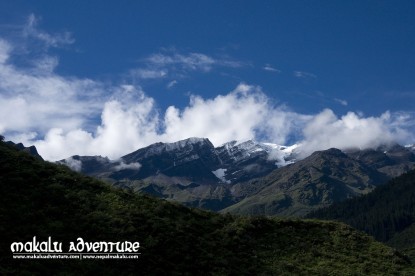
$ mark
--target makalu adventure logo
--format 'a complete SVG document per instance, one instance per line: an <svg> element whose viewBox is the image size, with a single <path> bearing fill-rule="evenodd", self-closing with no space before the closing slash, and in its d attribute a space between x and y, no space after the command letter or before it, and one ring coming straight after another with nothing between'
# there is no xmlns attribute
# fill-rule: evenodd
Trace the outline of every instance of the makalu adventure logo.
<svg viewBox="0 0 415 276"><path fill-rule="evenodd" d="M32 240L25 242L13 242L10 247L14 259L135 259L139 258L140 254L139 250L140 246L139 242L124 241L112 242L103 241L93 242L88 242L80 237L66 245L58 241L53 241L51 236L45 241L39 241L35 235Z"/></svg>

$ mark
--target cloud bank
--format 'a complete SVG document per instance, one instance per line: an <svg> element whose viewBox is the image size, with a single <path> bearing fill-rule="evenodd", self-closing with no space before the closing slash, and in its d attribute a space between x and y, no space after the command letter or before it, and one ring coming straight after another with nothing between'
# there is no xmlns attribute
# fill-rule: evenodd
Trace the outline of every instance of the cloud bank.
<svg viewBox="0 0 415 276"><path fill-rule="evenodd" d="M56 73L55 69L59 62L58 58L44 54L32 61L32 66L20 67L11 61L14 55L15 45L4 39L0 39L0 132L8 139L28 145L34 144L45 159L55 161L74 155L104 155L112 159L116 159L139 148L158 142L172 142L190 137L208 137L216 147L231 140L245 140L252 139L280 144L301 143L301 153L305 156L316 150L326 149L331 147L344 148L352 147L365 148L394 142L405 143L414 143L413 131L415 127L414 113L404 112L395 113L387 112L377 117L368 117L352 112L340 117L328 108L317 114L302 114L292 111L286 106L276 104L257 86L240 83L233 91L208 99L195 95L190 95L188 105L183 108L171 106L164 110L159 110L154 99L148 96L139 85L127 84L110 84L90 79L63 76ZM212 70L217 66L238 67L239 63L228 60L218 60L198 53L182 54L173 53L172 55L158 54L152 56L146 61L153 66L147 70L135 71L138 76L143 79L164 77L172 69L207 71ZM73 39L68 35L50 35L37 29L35 19L28 20L26 32L49 48L72 43ZM299 72L297 77L311 77L303 72ZM172 87L178 81L170 83Z"/></svg>
<svg viewBox="0 0 415 276"><path fill-rule="evenodd" d="M317 150L332 148L338 148L342 149L353 148L358 148L362 149L371 148L375 148L381 145L387 145L393 143L399 143L404 144L409 141L413 141L414 137L408 129L409 127L413 126L413 116L408 114L393 114L386 112L378 117L364 117L350 111L339 119L330 109L326 109L312 118L306 125L303 131L304 140L301 142L302 146L301 150L303 157L307 156Z"/></svg>

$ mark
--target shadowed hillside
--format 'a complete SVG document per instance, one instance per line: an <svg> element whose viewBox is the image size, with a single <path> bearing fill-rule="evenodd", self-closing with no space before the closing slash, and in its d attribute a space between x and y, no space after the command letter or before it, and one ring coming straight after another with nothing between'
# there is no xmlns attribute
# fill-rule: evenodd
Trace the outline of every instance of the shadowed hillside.
<svg viewBox="0 0 415 276"><path fill-rule="evenodd" d="M317 211L309 215L309 217L342 221L373 236L380 241L387 242L395 247L407 250L414 258L415 240L415 169L392 180L388 184L376 188L373 192L361 197L348 200Z"/></svg>

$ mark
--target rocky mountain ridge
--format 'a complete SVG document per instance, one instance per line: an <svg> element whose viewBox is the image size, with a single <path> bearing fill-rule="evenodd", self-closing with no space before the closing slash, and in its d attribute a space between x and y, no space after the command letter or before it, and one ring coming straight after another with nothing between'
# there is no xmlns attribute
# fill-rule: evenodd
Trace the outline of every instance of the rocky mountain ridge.
<svg viewBox="0 0 415 276"><path fill-rule="evenodd" d="M156 143L144 148L139 149L116 160L112 160L99 156L73 156L57 163L65 164L77 171L90 175L119 181L125 179L144 179L161 174L168 177L185 177L191 182L195 182L214 184L226 183L227 184L240 182L265 175L276 168L284 166L293 162L296 145L290 147L286 147L273 144L258 143L251 140L243 142L232 141L215 148L207 138L190 138L172 143Z"/></svg>
<svg viewBox="0 0 415 276"><path fill-rule="evenodd" d="M256 215L272 215L277 214L287 216L301 216L313 209L318 208L372 191L375 187L384 183L390 178L386 175L349 156L340 150L332 148L324 151L317 151L310 156L291 165L275 170L263 178L253 180L246 183L239 183L234 186L236 193L243 198L240 202L223 210L223 212Z"/></svg>
<svg viewBox="0 0 415 276"><path fill-rule="evenodd" d="M313 210L353 197L371 192L375 187L413 168L415 163L414 147L395 145L363 150L357 149L340 150L332 149L317 152L301 160L296 160L298 145L288 147L251 141L240 142L232 141L215 148L207 138L190 138L174 143L158 143L139 149L116 160L98 156L74 156L59 162L88 175L100 178L116 186L183 203L188 206L197 207L218 211L242 214L298 216L303 216Z"/></svg>

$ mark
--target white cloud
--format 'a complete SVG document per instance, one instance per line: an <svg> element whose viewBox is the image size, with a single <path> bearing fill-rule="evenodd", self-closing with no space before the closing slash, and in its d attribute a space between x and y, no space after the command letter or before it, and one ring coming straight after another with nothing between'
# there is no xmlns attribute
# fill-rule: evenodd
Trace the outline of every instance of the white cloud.
<svg viewBox="0 0 415 276"><path fill-rule="evenodd" d="M304 138L301 150L304 157L317 150L327 149L332 147L341 149L354 148L375 148L380 145L385 144L389 144L394 142L403 143L414 138L406 128L408 127L408 121L387 112L378 117L364 117L353 112L350 112L340 118L335 115L332 110L326 109L309 121L303 131Z"/></svg>
<svg viewBox="0 0 415 276"><path fill-rule="evenodd" d="M7 133L12 137L36 137L37 133L42 136L51 129L60 128L67 131L79 128L88 128L89 121L100 115L105 98L104 84L88 79L83 79L63 77L54 72L59 62L57 57L50 56L45 53L45 48L54 47L74 42L68 34L64 35L59 34L53 35L48 34L36 28L37 19L34 15L30 15L27 24L19 29L23 29L23 40L14 39L14 43L0 38L0 119L0 132ZM40 48L42 52L33 58L27 53L23 53L15 48L26 47L29 38L42 41L41 45L37 44L31 45L31 51L36 51L35 47ZM20 56L24 55L26 67L18 67L12 63L15 56Z"/></svg>
<svg viewBox="0 0 415 276"><path fill-rule="evenodd" d="M104 104L101 117L101 122L94 131L88 131L82 128L75 128L67 130L60 128L52 128L47 131L45 137L40 139L28 135L26 143L34 143L41 155L47 160L59 160L75 154L84 155L104 155L114 159L142 147L159 141L170 142L196 136L209 138L216 146L231 140L264 139L284 143L286 138L295 128L296 124L306 117L289 111L281 107L273 107L261 89L257 87L241 84L233 91L226 95L220 95L212 99L204 99L198 96L192 96L189 106L181 110L172 106L167 109L162 118L156 110L154 100L146 95L138 88L127 85L122 86L114 96Z"/></svg>
<svg viewBox="0 0 415 276"><path fill-rule="evenodd" d="M208 137L216 146L232 140L241 140L254 139L282 144L286 143L288 137L292 135L302 135L302 151L303 157L315 151L335 147L340 148L355 147L366 148L395 141L399 142L410 141L411 136L405 129L413 121L414 115L403 113L397 115L386 113L379 117L364 117L351 112L339 119L330 109L313 116L295 113L284 107L270 105L269 100L259 87L241 84L235 90L225 95L219 95L212 99L204 99L198 96L192 96L189 105L182 110L172 106L167 109L163 118L156 110L154 100L146 95L139 88L128 85L120 87L113 97L104 104L101 116L101 122L94 131L87 131L81 128L65 130L58 128L51 128L43 139L34 139L31 135L27 137L29 144L34 143L43 157L49 160L59 160L75 154L86 155L105 155L113 159L158 141L171 142L190 137Z"/></svg>
<svg viewBox="0 0 415 276"><path fill-rule="evenodd" d="M194 71L202 71L206 72L211 70L212 67L217 61L210 57L204 54L198 53L191 53L187 55L177 54L177 53L173 55L155 54L151 56L146 59L148 63L152 64L158 67L167 67L172 65L176 65L181 67L184 69Z"/></svg>
<svg viewBox="0 0 415 276"><path fill-rule="evenodd" d="M2 39L0 39L0 64L3 64L8 60L11 49L11 48L10 44L6 41Z"/></svg>
<svg viewBox="0 0 415 276"><path fill-rule="evenodd" d="M70 158L66 158L64 164L73 170L79 172L82 170L82 161L74 159L73 157L68 157Z"/></svg>
<svg viewBox="0 0 415 276"><path fill-rule="evenodd" d="M207 72L211 71L213 67L227 67L236 68L241 67L244 65L240 62L225 58L217 59L208 55L200 53L194 53L182 54L174 51L172 52L164 53L160 53L154 54L144 59L146 66L152 70L162 69L174 72L174 71L189 72L194 71Z"/></svg>
<svg viewBox="0 0 415 276"><path fill-rule="evenodd" d="M9 44L1 40L0 47L3 63L0 64L0 133L5 134L8 139L16 140L29 144L35 144L42 156L49 160L59 160L75 154L90 155L107 155L115 159L123 154L136 149L140 146L147 145L157 140L157 130L159 123L159 117L155 109L153 99L145 96L140 87L136 87L128 85L113 86L96 81L71 77L63 77L53 72L58 60L45 55L42 60L37 60L40 65L30 68L19 68L7 62L12 49Z"/></svg>
<svg viewBox="0 0 415 276"><path fill-rule="evenodd" d="M48 131L44 139L32 141L45 159L52 160L58 160L74 154L85 155L103 155L115 159L140 147L148 145L157 141L160 139L157 133L157 129L159 125L159 117L155 109L153 99L145 96L142 91L132 86L127 85L121 87L117 93L108 101L104 104L101 116L101 123L92 131L87 131L81 128L65 131L59 128L54 128Z"/></svg>
<svg viewBox="0 0 415 276"><path fill-rule="evenodd" d="M314 79L318 77L314 74L308 72L300 71L294 71L294 73L293 73L295 77L303 79Z"/></svg>
<svg viewBox="0 0 415 276"><path fill-rule="evenodd" d="M214 144L221 144L234 139L250 139L255 137L254 129L262 120L266 111L267 104L265 96L261 93L251 93L251 87L244 85L240 85L234 91L229 94L224 96L220 95L211 100L205 100L197 96L192 96L190 105L182 111L174 107L169 107L166 112L165 119L166 128L165 131L167 137L171 137L172 140L179 140L187 137L188 133L192 133L191 136L202 137L209 137Z"/></svg>
<svg viewBox="0 0 415 276"><path fill-rule="evenodd" d="M42 66L25 69L19 69L7 63L0 64L0 117L3 118L0 123L0 132L11 131L36 131L44 132L50 128L57 127L67 130L79 127L83 127L86 119L99 115L102 102L105 101L102 84L88 79L64 78L50 71L56 66L56 60L46 57ZM38 64L42 64L40 60Z"/></svg>
<svg viewBox="0 0 415 276"><path fill-rule="evenodd" d="M45 47L59 47L74 43L75 41L70 32L63 32L55 34L50 34L41 30L37 26L40 20L34 14L30 14L28 18L26 24L23 29L23 34L25 37L37 39L45 44Z"/></svg>
<svg viewBox="0 0 415 276"><path fill-rule="evenodd" d="M278 73L282 72L280 71L282 70L279 70L273 67L269 64L267 64L262 68L266 71Z"/></svg>
<svg viewBox="0 0 415 276"><path fill-rule="evenodd" d="M178 82L177 80L173 80L169 82L166 87L169 89L176 85Z"/></svg>
<svg viewBox="0 0 415 276"><path fill-rule="evenodd" d="M167 70L161 70L143 69L134 69L136 70L131 70L131 74L135 77L139 79L158 79L166 77L166 76L168 72Z"/></svg>
<svg viewBox="0 0 415 276"><path fill-rule="evenodd" d="M48 56L44 56L41 58L39 58L33 61L32 63L34 67L32 71L34 72L34 73L47 75L53 73L53 72L58 65L59 61L57 57Z"/></svg>
<svg viewBox="0 0 415 276"><path fill-rule="evenodd" d="M347 106L348 104L349 103L345 100L336 98L333 100L340 104L344 106Z"/></svg>
<svg viewBox="0 0 415 276"><path fill-rule="evenodd" d="M301 117L294 113L290 112L282 107L273 107L269 102L269 100L259 87L252 86L244 84L240 84L235 90L226 95L220 95L212 99L206 100L197 96L192 96L190 105L182 111L174 107L169 107L166 112L164 121L165 127L165 136L174 141L186 138L190 136L207 137L216 145L222 144L231 140L242 140L259 138L266 139L270 139L279 143L284 143L289 131L293 130L294 125L294 121Z"/></svg>
<svg viewBox="0 0 415 276"><path fill-rule="evenodd" d="M112 169L116 170L114 171L126 170L124 169L139 170L141 168L141 164L137 162L132 163L128 163L128 164L122 161Z"/></svg>
<svg viewBox="0 0 415 276"><path fill-rule="evenodd" d="M162 49L160 52L152 54L140 60L138 67L129 71L128 77L132 78L133 82L147 80L161 80L166 81L165 85L167 89L171 89L175 85L181 80L189 78L193 74L201 73L205 74L221 68L238 68L248 65L244 63L237 61L225 56L217 57L210 56L202 53L193 52L187 53L181 53L174 49ZM222 71L220 74L224 74Z"/></svg>

